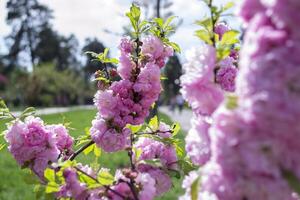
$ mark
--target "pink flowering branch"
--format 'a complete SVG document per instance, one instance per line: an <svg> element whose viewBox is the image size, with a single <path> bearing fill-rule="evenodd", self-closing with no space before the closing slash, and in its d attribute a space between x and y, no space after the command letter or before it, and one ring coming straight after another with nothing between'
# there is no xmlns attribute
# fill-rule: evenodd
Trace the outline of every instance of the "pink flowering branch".
<svg viewBox="0 0 300 200"><path fill-rule="evenodd" d="M75 169L86 176L90 178L96 182L100 184L98 180L84 171L77 167L74 167L74 169ZM120 193L112 189L108 186L107 185L103 185L104 188L110 191L124 199L126 199L126 197Z"/></svg>

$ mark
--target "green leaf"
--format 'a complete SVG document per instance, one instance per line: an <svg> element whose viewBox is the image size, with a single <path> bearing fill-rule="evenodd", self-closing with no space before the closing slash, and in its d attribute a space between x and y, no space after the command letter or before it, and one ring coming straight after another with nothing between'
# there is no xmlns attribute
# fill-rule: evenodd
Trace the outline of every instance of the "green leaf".
<svg viewBox="0 0 300 200"><path fill-rule="evenodd" d="M0 108L5 109L7 109L8 108L6 104L5 105L5 101L1 98L0 99Z"/></svg>
<svg viewBox="0 0 300 200"><path fill-rule="evenodd" d="M105 48L103 54L103 59L106 59L109 51L109 48Z"/></svg>
<svg viewBox="0 0 300 200"><path fill-rule="evenodd" d="M222 9L222 12L224 12L228 10L233 7L234 7L235 3L233 2L229 2L225 4Z"/></svg>
<svg viewBox="0 0 300 200"><path fill-rule="evenodd" d="M140 160L139 159L142 153L142 149L138 148L134 148L135 158L136 160Z"/></svg>
<svg viewBox="0 0 300 200"><path fill-rule="evenodd" d="M132 125L128 124L126 127L130 129L133 134L138 132L142 127L142 125Z"/></svg>
<svg viewBox="0 0 300 200"><path fill-rule="evenodd" d="M190 161L186 159L180 159L179 161L178 159L178 163L179 165L181 170L183 171L184 175L190 174L188 173L196 169L197 167L193 165L194 164Z"/></svg>
<svg viewBox="0 0 300 200"><path fill-rule="evenodd" d="M151 119L150 118L149 126L150 126L152 130L158 130L159 126L158 118L159 117L155 116Z"/></svg>
<svg viewBox="0 0 300 200"><path fill-rule="evenodd" d="M199 30L195 32L195 35L199 38L206 43L210 45L214 44L213 43L211 40L211 38L209 32L206 30Z"/></svg>
<svg viewBox="0 0 300 200"><path fill-rule="evenodd" d="M181 177L180 171L176 170L168 170L168 174L172 177L174 177L178 179L182 178Z"/></svg>
<svg viewBox="0 0 300 200"><path fill-rule="evenodd" d="M239 42L238 38L237 38L239 34L239 32L235 30L232 30L225 32L220 43L222 45L231 45L235 44Z"/></svg>
<svg viewBox="0 0 300 200"><path fill-rule="evenodd" d="M109 185L113 184L114 180L114 176L110 174L110 172L106 169L101 169L98 174L97 179L98 180L100 184L105 185Z"/></svg>
<svg viewBox="0 0 300 200"><path fill-rule="evenodd" d="M119 60L115 58L108 58L105 60L105 64L106 63L118 64L119 62Z"/></svg>
<svg viewBox="0 0 300 200"><path fill-rule="evenodd" d="M173 136L176 136L180 130L181 128L180 124L176 122L176 124L175 122L172 126L172 132Z"/></svg>
<svg viewBox="0 0 300 200"><path fill-rule="evenodd" d="M29 116L35 115L36 110L34 109L36 108L30 107L29 107L25 109L22 113L20 117L22 119L23 119Z"/></svg>
<svg viewBox="0 0 300 200"><path fill-rule="evenodd" d="M293 172L288 170L282 170L283 176L288 183L291 188L299 195L300 195L300 182L299 180Z"/></svg>
<svg viewBox="0 0 300 200"><path fill-rule="evenodd" d="M94 154L96 157L100 157L101 155L101 149L99 148L95 145L94 146Z"/></svg>
<svg viewBox="0 0 300 200"><path fill-rule="evenodd" d="M210 17L206 18L205 19L196 21L195 24L202 26L204 29L210 32L212 32L212 28L213 24L212 26L212 21Z"/></svg>
<svg viewBox="0 0 300 200"><path fill-rule="evenodd" d="M161 74L160 80L167 80L169 79L165 76L162 76Z"/></svg>
<svg viewBox="0 0 300 200"><path fill-rule="evenodd" d="M87 155L92 152L95 146L95 144L94 144L92 145L91 145L84 150L83 152L86 156Z"/></svg>
<svg viewBox="0 0 300 200"><path fill-rule="evenodd" d="M162 18L155 18L154 20L157 24L159 28L163 28L163 24L164 26L163 22L164 23Z"/></svg>
<svg viewBox="0 0 300 200"><path fill-rule="evenodd" d="M166 29L176 17L177 16L170 16L165 22L163 25L163 29Z"/></svg>
<svg viewBox="0 0 300 200"><path fill-rule="evenodd" d="M60 191L60 188L58 184L54 182L49 182L46 187L46 193L52 193Z"/></svg>
<svg viewBox="0 0 300 200"><path fill-rule="evenodd" d="M198 200L198 191L200 178L198 178L192 183L191 188L191 200Z"/></svg>
<svg viewBox="0 0 300 200"><path fill-rule="evenodd" d="M1 145L0 143L0 151L5 148L6 144L2 143Z"/></svg>
<svg viewBox="0 0 300 200"><path fill-rule="evenodd" d="M169 44L168 42L169 46L171 46L175 52L181 53L181 49L179 45L173 42L169 42Z"/></svg>
<svg viewBox="0 0 300 200"><path fill-rule="evenodd" d="M228 110L233 110L238 107L238 97L235 95L228 95L227 97L226 104L226 108L230 109Z"/></svg>
<svg viewBox="0 0 300 200"><path fill-rule="evenodd" d="M55 171L53 169L47 168L44 172L44 176L46 179L47 180L50 182L55 182Z"/></svg>

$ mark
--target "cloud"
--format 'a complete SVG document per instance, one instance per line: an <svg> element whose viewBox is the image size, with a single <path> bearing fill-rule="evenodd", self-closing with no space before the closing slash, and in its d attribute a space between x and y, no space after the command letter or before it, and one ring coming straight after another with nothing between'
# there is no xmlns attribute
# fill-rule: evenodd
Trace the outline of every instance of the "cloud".
<svg viewBox="0 0 300 200"><path fill-rule="evenodd" d="M83 45L84 39L88 37L95 37L102 41L107 47L111 48L113 57L117 55L117 48L120 37L113 34L108 34L103 30L106 29L115 33L123 33L122 27L128 23L128 21L124 14L129 8L131 0L90 0L86 1L80 0L41 0L41 2L49 6L54 12L54 16L55 18L53 22L54 28L64 35L74 34L79 40L82 46ZM200 44L199 40L193 36L197 27L193 24L195 20L200 19L207 13L207 10L200 0L173 0L174 5L172 7L174 14L184 20L182 25L179 28L176 34L172 36L172 39L181 45L183 51ZM6 16L5 7L6 1L2 0L0 3L0 38L8 34L10 30L5 23L5 14ZM216 4L224 4L230 0L216 0Z"/></svg>

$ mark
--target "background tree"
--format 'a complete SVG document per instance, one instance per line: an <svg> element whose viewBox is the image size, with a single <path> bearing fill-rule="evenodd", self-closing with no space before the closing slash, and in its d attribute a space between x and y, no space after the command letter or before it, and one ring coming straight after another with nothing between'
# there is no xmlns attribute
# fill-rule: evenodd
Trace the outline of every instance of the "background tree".
<svg viewBox="0 0 300 200"><path fill-rule="evenodd" d="M18 63L19 59L19 55L22 51L30 60L32 67L34 67L36 63L36 48L38 41L37 39L43 25L47 24L52 17L52 11L47 7L41 4L36 0L9 0L6 5L7 11L7 15L6 20L7 24L11 26L12 30L11 34L7 37L7 41L9 44L9 52L7 56L9 63L10 68L14 68Z"/></svg>
<svg viewBox="0 0 300 200"><path fill-rule="evenodd" d="M179 79L182 74L182 66L180 62L179 58L177 54L173 55L175 56L170 57L170 58L167 63L165 68L164 69L164 76L168 78L163 81L164 95L164 99L167 103L173 97L175 97L178 93L179 95L180 85L180 81Z"/></svg>
<svg viewBox="0 0 300 200"><path fill-rule="evenodd" d="M86 55L85 56L86 59L83 67L85 74L86 80L89 80L92 75L98 70L102 70L104 67L104 65L102 63L93 61L93 59L91 55L89 54L85 54L86 53L84 52L91 51L96 53L100 53L104 51L105 47L100 41L95 38L87 38L84 46L82 49L82 53Z"/></svg>

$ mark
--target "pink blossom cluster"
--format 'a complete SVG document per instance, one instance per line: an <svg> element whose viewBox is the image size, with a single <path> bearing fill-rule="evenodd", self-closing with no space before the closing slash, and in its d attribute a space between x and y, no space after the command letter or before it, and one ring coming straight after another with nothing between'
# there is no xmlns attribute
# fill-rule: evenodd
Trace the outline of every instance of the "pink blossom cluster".
<svg viewBox="0 0 300 200"><path fill-rule="evenodd" d="M17 161L20 166L24 167L28 167L37 175L43 180L44 175L44 171L48 166L49 162L56 162L59 157L67 157L73 152L72 148L73 142L73 138L68 134L68 130L62 125L44 125L43 121L39 118L31 117L27 117L24 122L18 119L11 124L5 134L6 141L10 144L8 148L10 152L14 157Z"/></svg>
<svg viewBox="0 0 300 200"><path fill-rule="evenodd" d="M112 200L135 199L133 191L132 192L134 186L136 198L142 200L152 200L156 196L164 192L171 187L171 181L169 177L161 170L154 168L150 170L150 166L143 166L143 172L133 172L130 170L117 170L115 174L115 179L113 185L100 186L94 189L89 189L83 179L79 179L79 176L85 176L86 179L90 179L97 180L96 174L90 167L81 165L75 168L70 167L63 170L63 175L65 182L61 187L59 192L55 194L57 198L72 198L76 200ZM101 169L100 171L108 171L108 169Z"/></svg>
<svg viewBox="0 0 300 200"><path fill-rule="evenodd" d="M156 191L155 196L159 196L164 193L171 189L172 184L171 179L166 172L168 170L177 170L178 168L177 162L178 160L177 156L176 151L173 145L164 144L163 142L157 141L151 138L147 137L140 137L136 143L134 144L134 148L137 152L141 152L136 161L135 161L138 165L138 171L149 174L155 181L155 185ZM161 121L157 135L163 138L167 138L171 137L170 127L162 122ZM162 167L157 167L145 163L152 160L158 160L161 166ZM138 155L134 155L135 157Z"/></svg>
<svg viewBox="0 0 300 200"><path fill-rule="evenodd" d="M149 36L141 41L134 41L127 38L123 38L119 47L121 52L120 61L120 65L118 69L119 74L122 79L120 81L114 82L105 90L99 90L95 96L95 104L98 110L97 118L92 123L91 134L92 138L100 148L107 152L115 152L124 149L129 143L129 137L130 133L129 129L125 128L126 124L138 125L143 123L147 115L148 117L150 106L157 100L161 90L160 77L160 68L164 66L166 58L167 58L173 54L173 49L163 44L161 40L153 36Z"/></svg>
<svg viewBox="0 0 300 200"><path fill-rule="evenodd" d="M195 157L194 162L202 165L201 170L192 172L185 180L183 185L187 192L181 199L190 199L191 186L195 183L196 177L200 177L198 199L229 200L251 199L260 200L299 200L300 196L293 190L288 180L292 176L300 181L300 160L297 154L300 150L300 144L298 138L300 134L300 126L298 120L300 116L300 84L299 31L295 26L300 19L299 11L300 7L300 1L292 0L276 0L272 1L256 0L244 0L241 5L240 14L247 25L244 46L242 50L240 64L241 68L237 80L238 107L230 111L223 103L213 114L209 128L204 130L209 141L210 154L205 157ZM194 156L196 150L195 144L192 149ZM200 146L202 151L203 142L199 142Z"/></svg>
<svg viewBox="0 0 300 200"><path fill-rule="evenodd" d="M237 68L236 63L238 59L237 51L232 50L230 56L229 56L217 63L215 48L209 45L204 45L197 49L193 49L187 53L187 58L188 62L184 65L185 74L181 77L182 87L181 91L184 97L193 109L194 115L192 121L192 127L186 138L186 147L187 153L195 165L203 165L210 157L210 138L208 134L208 130L211 122L210 118L215 111L223 101L225 92L235 92L235 81L237 73ZM215 32L219 35L220 39L230 28L224 23L218 23L215 28Z"/></svg>

